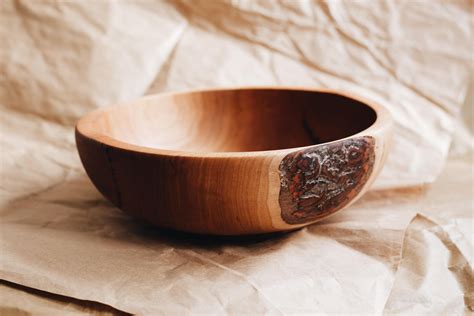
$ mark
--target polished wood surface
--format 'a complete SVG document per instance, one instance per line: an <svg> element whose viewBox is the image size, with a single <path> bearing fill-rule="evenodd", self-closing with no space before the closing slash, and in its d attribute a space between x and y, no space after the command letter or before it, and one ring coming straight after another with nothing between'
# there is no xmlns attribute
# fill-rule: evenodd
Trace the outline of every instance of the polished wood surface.
<svg viewBox="0 0 474 316"><path fill-rule="evenodd" d="M81 119L76 128L77 146L84 166L90 178L102 194L127 213L163 227L192 232L230 235L259 233L293 229L327 217L352 202L363 193L378 173L384 161L391 134L391 120L386 110L375 104L338 92L306 89L243 88L239 89L204 90L151 96L132 102L95 111Z"/></svg>

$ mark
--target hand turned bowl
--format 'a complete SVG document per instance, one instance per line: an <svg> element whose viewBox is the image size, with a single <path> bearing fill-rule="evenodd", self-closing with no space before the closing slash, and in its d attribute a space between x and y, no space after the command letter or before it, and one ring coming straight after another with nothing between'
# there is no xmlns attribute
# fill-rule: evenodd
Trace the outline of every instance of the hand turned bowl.
<svg viewBox="0 0 474 316"><path fill-rule="evenodd" d="M240 88L232 89L203 90L153 95L128 103L97 110L83 117L76 126L76 141L81 160L89 177L100 192L115 205L127 213L160 227L196 233L227 235L254 234L290 230L316 222L346 207L360 197L373 181L384 163L391 137L392 122L387 110L376 104L343 92L324 90L281 88Z"/></svg>

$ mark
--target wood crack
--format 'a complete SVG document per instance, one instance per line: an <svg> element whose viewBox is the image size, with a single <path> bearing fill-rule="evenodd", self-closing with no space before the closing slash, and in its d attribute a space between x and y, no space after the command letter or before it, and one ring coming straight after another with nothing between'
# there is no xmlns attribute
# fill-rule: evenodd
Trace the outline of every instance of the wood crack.
<svg viewBox="0 0 474 316"><path fill-rule="evenodd" d="M105 152L109 167L110 167L112 182L114 186L116 195L116 201L117 205L115 205L119 208L121 208L122 204L122 198L121 191L120 191L118 183L115 169L113 165L112 159L110 153L110 149L111 148L106 145L102 145L104 148L104 152Z"/></svg>
<svg viewBox="0 0 474 316"><path fill-rule="evenodd" d="M305 115L303 116L302 125L306 133L309 137L312 144L317 144L321 143L321 139L315 135L309 124L306 119L306 117Z"/></svg>

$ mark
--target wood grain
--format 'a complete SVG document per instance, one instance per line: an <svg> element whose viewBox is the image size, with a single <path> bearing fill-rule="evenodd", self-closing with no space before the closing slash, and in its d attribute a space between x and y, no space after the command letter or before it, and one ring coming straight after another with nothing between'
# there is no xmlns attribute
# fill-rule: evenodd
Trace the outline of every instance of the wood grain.
<svg viewBox="0 0 474 316"><path fill-rule="evenodd" d="M321 219L354 201L374 179L384 161L390 139L391 121L388 112L378 105L337 92L306 89L240 88L163 94L147 97L136 101L99 110L89 114L79 121L76 128L77 147L84 166L91 180L103 195L118 207L131 215L148 221L158 226L191 232L230 235L259 233L293 229ZM312 155L326 156L326 162L318 167L324 169L332 182L324 184L321 174L305 175L305 183L289 190L280 184L297 180L281 180L287 176L309 173L302 164ZM317 203L307 197L309 191L325 193L325 202ZM345 151L346 164L341 164L337 157L339 150ZM300 195L295 201L287 197L296 192ZM312 186L308 180L315 179L320 184ZM292 164L301 165L294 173ZM354 182L347 186L349 178Z"/></svg>

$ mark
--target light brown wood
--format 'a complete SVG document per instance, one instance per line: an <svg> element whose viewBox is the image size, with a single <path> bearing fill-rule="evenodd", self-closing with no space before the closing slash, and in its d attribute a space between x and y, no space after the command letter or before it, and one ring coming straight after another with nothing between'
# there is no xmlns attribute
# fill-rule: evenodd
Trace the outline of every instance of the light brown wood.
<svg viewBox="0 0 474 316"><path fill-rule="evenodd" d="M375 104L342 92L287 88L241 88L235 89L202 90L154 95L129 103L98 110L87 115L79 121L76 127L76 142L82 162L91 180L102 194L119 208L132 215L162 227L192 232L227 235L252 234L294 229L325 218L353 202L366 190L379 172L387 154L391 136L392 122L387 111Z"/></svg>

